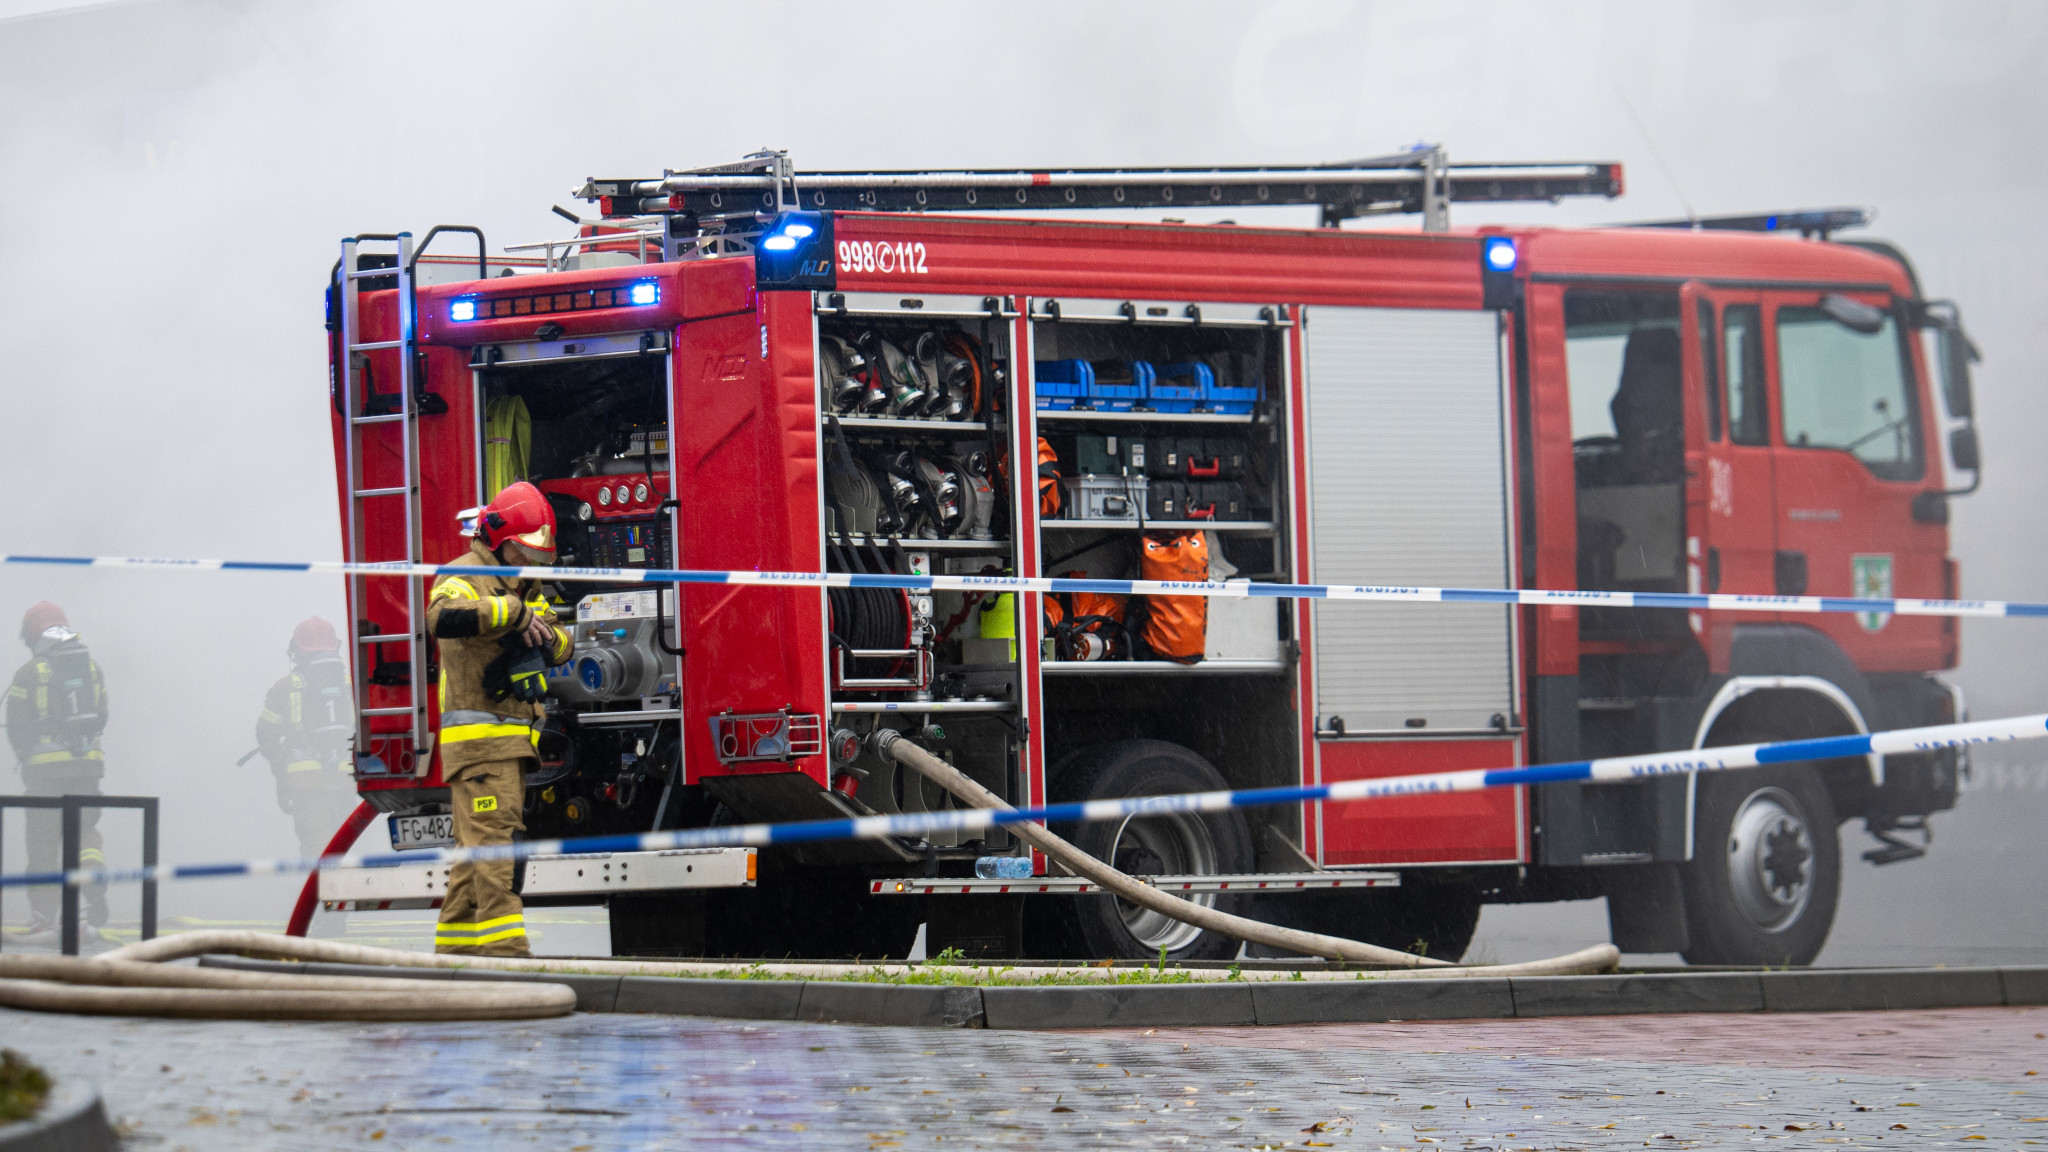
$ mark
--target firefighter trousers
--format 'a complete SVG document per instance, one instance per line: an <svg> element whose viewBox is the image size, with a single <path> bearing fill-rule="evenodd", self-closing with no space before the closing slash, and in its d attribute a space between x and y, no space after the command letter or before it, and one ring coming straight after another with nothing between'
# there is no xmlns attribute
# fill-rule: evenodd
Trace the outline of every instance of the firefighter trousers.
<svg viewBox="0 0 2048 1152"><path fill-rule="evenodd" d="M292 819L303 858L318 858L359 803L352 778L342 769L315 761L301 761L289 765L279 777L277 791L280 806Z"/></svg>
<svg viewBox="0 0 2048 1152"><path fill-rule="evenodd" d="M32 796L100 795L105 766L98 760L23 765L24 794ZM25 813L28 870L33 873L55 872L62 868L62 812L56 809L30 809ZM104 840L98 828L100 809L86 808L81 811L80 868L91 870L105 868ZM30 907L37 921L54 922L60 916L61 889L54 885L29 888ZM106 925L108 914L106 886L100 883L84 888L87 923L96 928Z"/></svg>
<svg viewBox="0 0 2048 1152"><path fill-rule="evenodd" d="M437 953L525 956L529 951L521 898L513 892L514 861L493 860L453 864L436 933ZM524 759L505 759L468 765L454 771L449 780L455 839L459 848L512 844L515 833L523 831Z"/></svg>

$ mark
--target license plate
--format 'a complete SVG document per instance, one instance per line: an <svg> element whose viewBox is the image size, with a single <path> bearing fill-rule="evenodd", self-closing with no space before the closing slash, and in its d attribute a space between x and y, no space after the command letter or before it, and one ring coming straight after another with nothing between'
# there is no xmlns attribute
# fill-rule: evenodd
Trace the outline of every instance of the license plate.
<svg viewBox="0 0 2048 1152"><path fill-rule="evenodd" d="M389 823L391 846L395 850L454 847L452 814L419 816L392 816Z"/></svg>

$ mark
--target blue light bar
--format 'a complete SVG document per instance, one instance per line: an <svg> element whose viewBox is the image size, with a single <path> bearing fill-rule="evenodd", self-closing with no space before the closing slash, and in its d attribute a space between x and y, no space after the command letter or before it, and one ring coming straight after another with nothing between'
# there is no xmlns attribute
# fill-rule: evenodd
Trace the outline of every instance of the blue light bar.
<svg viewBox="0 0 2048 1152"><path fill-rule="evenodd" d="M760 245L764 250L778 252L794 251L801 243L817 233L816 214L808 213L787 213L779 217L761 240Z"/></svg>
<svg viewBox="0 0 2048 1152"><path fill-rule="evenodd" d="M631 285L629 289L629 299L631 304L635 306L653 305L660 301L659 283L652 281L641 281Z"/></svg>
<svg viewBox="0 0 2048 1152"><path fill-rule="evenodd" d="M1505 236L1493 236L1485 239L1483 243L1483 261L1486 268L1491 271L1504 273L1514 271L1518 261L1518 253L1515 239Z"/></svg>
<svg viewBox="0 0 2048 1152"><path fill-rule="evenodd" d="M475 320L477 312L477 301L475 297L460 297L451 301L449 309L450 320L456 322L466 322Z"/></svg>

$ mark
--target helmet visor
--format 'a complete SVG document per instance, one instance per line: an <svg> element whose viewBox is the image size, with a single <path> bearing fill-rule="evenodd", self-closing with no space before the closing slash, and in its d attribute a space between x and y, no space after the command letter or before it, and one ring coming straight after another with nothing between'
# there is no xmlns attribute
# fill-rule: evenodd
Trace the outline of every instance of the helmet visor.
<svg viewBox="0 0 2048 1152"><path fill-rule="evenodd" d="M545 524L533 531L517 535L511 538L530 549L552 553L555 549L554 528Z"/></svg>

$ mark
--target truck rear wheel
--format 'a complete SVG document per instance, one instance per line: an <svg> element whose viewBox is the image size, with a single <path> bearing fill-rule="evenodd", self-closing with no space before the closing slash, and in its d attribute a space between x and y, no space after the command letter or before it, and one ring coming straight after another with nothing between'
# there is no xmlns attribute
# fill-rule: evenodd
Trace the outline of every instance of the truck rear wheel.
<svg viewBox="0 0 2048 1152"><path fill-rule="evenodd" d="M1826 789L1811 765L1786 766L1703 774L1698 778L1695 853L1683 873L1690 944L1682 956L1692 964L1805 965L1812 961L1824 945L1836 910L1841 869L1836 817Z"/></svg>
<svg viewBox="0 0 2048 1152"><path fill-rule="evenodd" d="M1176 813L1059 827L1058 832L1084 851L1131 875L1224 874L1253 872L1255 866L1250 832L1242 813L1232 810L1213 813ZM1064 763L1049 786L1054 803L1223 790L1229 786L1209 762L1188 749L1164 741L1141 740L1104 745L1081 752ZM1093 958L1154 959L1164 950L1169 960L1227 959L1237 954L1237 940L1189 925L1155 911L1108 896L1086 896L1065 901L1055 918L1067 923L1052 928ZM1191 898L1202 905L1235 912L1236 897L1211 893ZM1038 954L1037 941L1026 941L1026 954Z"/></svg>

